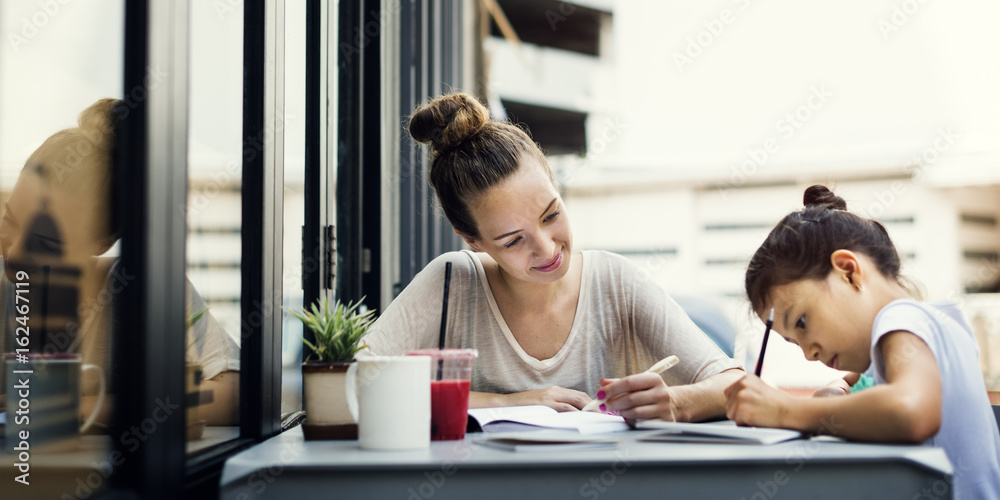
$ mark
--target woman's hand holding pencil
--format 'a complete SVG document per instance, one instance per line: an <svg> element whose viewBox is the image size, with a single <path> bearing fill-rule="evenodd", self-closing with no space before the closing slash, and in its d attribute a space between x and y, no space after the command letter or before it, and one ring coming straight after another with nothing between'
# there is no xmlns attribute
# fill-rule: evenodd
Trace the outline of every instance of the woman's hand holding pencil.
<svg viewBox="0 0 1000 500"><path fill-rule="evenodd" d="M628 419L645 418L662 418L666 420L674 420L674 402L671 396L671 391L659 374L663 371L677 364L678 360L676 356L670 356L653 365L645 372L618 379L605 379L600 381L601 388L596 399L586 406L583 410L594 408L602 412L615 413Z"/></svg>
<svg viewBox="0 0 1000 500"><path fill-rule="evenodd" d="M679 361L677 356L670 356L658 362L648 369L645 373L651 373L658 374L675 365ZM606 402L609 398L604 391L600 391L595 399L582 408L582 411L591 411L597 409L601 406L605 406L601 411L606 411ZM605 393L605 396L601 396L601 393Z"/></svg>

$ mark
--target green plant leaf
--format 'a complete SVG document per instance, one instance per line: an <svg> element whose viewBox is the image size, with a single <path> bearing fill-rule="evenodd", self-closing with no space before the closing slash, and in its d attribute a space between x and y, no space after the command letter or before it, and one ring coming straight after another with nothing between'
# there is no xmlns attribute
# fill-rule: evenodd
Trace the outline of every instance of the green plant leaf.
<svg viewBox="0 0 1000 500"><path fill-rule="evenodd" d="M194 313L186 319L186 327L185 332L190 331L191 327L195 324L208 312L208 308L204 308ZM197 343L198 338L192 337L188 343L186 350L188 350L192 347Z"/></svg>
<svg viewBox="0 0 1000 500"><path fill-rule="evenodd" d="M189 329L195 324L208 312L208 308L204 308L190 315L186 321L186 328Z"/></svg>
<svg viewBox="0 0 1000 500"><path fill-rule="evenodd" d="M302 322L304 326L314 333L315 343L302 338L304 344L323 362L345 362L353 360L357 353L368 346L360 342L370 331L370 327L375 322L374 310L359 312L364 296L356 302L343 303L338 301L331 307L325 297L307 308L293 309L281 307Z"/></svg>

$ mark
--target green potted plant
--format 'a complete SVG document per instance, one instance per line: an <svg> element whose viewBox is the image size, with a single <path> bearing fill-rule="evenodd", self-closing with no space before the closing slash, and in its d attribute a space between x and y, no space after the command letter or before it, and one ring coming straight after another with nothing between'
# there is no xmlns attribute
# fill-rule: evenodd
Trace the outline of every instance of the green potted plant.
<svg viewBox="0 0 1000 500"><path fill-rule="evenodd" d="M349 412L345 388L346 372L354 361L356 354L367 346L362 343L375 319L373 310L360 312L361 300L344 304L338 300L332 307L325 298L307 309L295 310L284 308L314 334L314 343L304 338L303 343L311 351L302 364L303 384L303 405L306 415L303 430L306 439L357 439L357 426Z"/></svg>

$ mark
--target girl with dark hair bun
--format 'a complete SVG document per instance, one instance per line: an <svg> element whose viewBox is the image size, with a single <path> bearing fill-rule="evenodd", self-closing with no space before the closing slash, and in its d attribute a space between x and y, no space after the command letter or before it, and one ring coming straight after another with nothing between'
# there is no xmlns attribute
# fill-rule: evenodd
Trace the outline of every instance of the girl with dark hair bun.
<svg viewBox="0 0 1000 500"><path fill-rule="evenodd" d="M639 270L621 256L601 251L575 251L567 211L542 151L523 130L507 122L496 121L475 97L465 94L444 95L417 109L408 123L412 138L431 147L430 181L446 218L473 251L448 252L429 263L385 310L366 339L372 354L395 355L414 349L438 347L445 264L452 263L446 347L478 349L471 382L470 407L542 404L563 411L582 409L595 396L609 398L600 411L617 412L625 417L703 420L724 414L723 390L743 373L740 367L709 340L661 288L643 279ZM681 362L663 375L638 374L668 355L677 355Z"/></svg>
<svg viewBox="0 0 1000 500"><path fill-rule="evenodd" d="M806 189L803 209L783 217L753 256L746 272L745 287L752 309L762 320L774 309L774 331L801 348L807 359L820 361L832 368L873 377L876 385L856 393L834 397L794 398L765 384L758 378L749 374L727 389L726 416L742 425L781 427L863 441L921 443L943 448L956 469L954 498L1000 498L1000 438L978 362L979 351L973 332L954 302L920 302L912 298L901 276L899 256L881 223L849 213L845 201L820 185Z"/></svg>

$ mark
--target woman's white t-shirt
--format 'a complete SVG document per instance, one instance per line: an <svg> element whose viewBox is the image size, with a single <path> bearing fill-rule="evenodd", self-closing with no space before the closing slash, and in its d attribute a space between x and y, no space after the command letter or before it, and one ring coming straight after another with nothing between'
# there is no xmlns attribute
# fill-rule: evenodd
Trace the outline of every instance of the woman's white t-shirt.
<svg viewBox="0 0 1000 500"><path fill-rule="evenodd" d="M474 364L471 386L473 391L505 394L537 389L555 385L595 395L601 378L620 377L643 371L666 356L677 355L680 363L662 374L669 385L691 384L731 368L740 368L739 364L724 354L689 318L661 287L649 281L646 275L624 257L604 251L585 251L574 256L583 259L581 288L574 321L567 339L561 349L550 359L536 359L525 352L515 339L499 310L479 257L470 250L443 254L428 264L384 311L365 340L369 347L367 354L398 355L413 349L438 347L445 264L451 261L452 268L445 346L451 348L474 348L480 352Z"/></svg>

